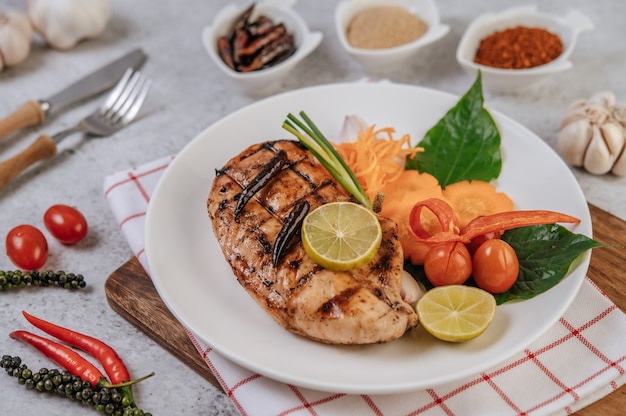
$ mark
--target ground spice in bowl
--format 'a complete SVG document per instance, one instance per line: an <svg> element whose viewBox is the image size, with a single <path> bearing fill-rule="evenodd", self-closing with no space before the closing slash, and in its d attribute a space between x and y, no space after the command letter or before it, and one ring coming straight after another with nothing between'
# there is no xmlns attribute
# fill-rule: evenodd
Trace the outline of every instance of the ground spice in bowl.
<svg viewBox="0 0 626 416"><path fill-rule="evenodd" d="M541 28L519 26L496 32L482 39L475 56L474 62L487 66L506 69L521 69L530 68L545 64L554 60L563 52L563 45L559 36Z"/></svg>
<svg viewBox="0 0 626 416"><path fill-rule="evenodd" d="M382 49L395 47L412 42L422 36L428 30L428 25L417 16L411 13L402 7L390 6L380 6L366 9L356 14L349 23L346 34L348 43L355 48L370 49Z"/></svg>

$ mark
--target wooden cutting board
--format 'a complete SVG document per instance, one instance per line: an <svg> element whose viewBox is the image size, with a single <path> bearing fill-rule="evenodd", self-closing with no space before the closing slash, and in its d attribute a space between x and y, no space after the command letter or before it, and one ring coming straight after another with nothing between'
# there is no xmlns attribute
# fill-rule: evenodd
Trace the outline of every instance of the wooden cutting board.
<svg viewBox="0 0 626 416"><path fill-rule="evenodd" d="M158 294L151 281L137 260L132 258L109 276L105 284L105 291L109 305L118 313L191 368L220 390L221 387L190 340L184 328L169 311ZM597 249L593 251L589 272L590 277L622 310L626 310L626 277L624 273L626 266L626 222L590 204L595 239L602 242L617 245L613 247ZM619 390L578 412L579 416L601 415L606 416L622 416L626 407L626 386L622 386Z"/></svg>

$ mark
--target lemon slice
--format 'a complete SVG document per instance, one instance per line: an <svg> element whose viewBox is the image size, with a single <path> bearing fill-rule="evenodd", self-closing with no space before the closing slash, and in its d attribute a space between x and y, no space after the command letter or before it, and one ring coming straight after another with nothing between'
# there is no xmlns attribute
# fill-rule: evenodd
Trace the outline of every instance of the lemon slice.
<svg viewBox="0 0 626 416"><path fill-rule="evenodd" d="M352 269L366 263L374 257L378 250L382 239L382 230L378 219L372 211L362 205L350 202L333 202L321 206L314 210L306 216L303 222L301 235L304 248L314 262L328 269L336 271L344 271Z"/></svg>
<svg viewBox="0 0 626 416"><path fill-rule="evenodd" d="M488 292L478 288L464 285L449 285L436 287L428 291L418 302L416 308L422 326L434 336L445 341L460 342L470 340L483 333L493 320L496 308L496 302L494 296Z"/></svg>

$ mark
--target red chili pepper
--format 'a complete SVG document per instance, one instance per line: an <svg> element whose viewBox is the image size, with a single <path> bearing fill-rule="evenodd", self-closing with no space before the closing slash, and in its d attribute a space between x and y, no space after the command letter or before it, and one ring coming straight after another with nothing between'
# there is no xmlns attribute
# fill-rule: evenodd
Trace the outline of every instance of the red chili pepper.
<svg viewBox="0 0 626 416"><path fill-rule="evenodd" d="M22 312L25 318L34 326L64 342L80 349L88 353L97 359L101 364L113 385L131 380L130 374L126 366L114 349L105 343L95 338L51 323L31 315L24 311Z"/></svg>
<svg viewBox="0 0 626 416"><path fill-rule="evenodd" d="M438 198L430 198L416 203L410 212L408 232L416 240L432 246L445 242L454 241L459 241L465 243L470 242L464 240L459 233L459 221L452 207L446 202ZM421 221L421 213L424 208L428 209L434 214L438 221L441 229L438 233L432 234L425 229Z"/></svg>
<svg viewBox="0 0 626 416"><path fill-rule="evenodd" d="M520 227L535 225L559 223L579 223L580 219L569 215L553 211L539 210L520 210L516 211L509 211L476 218L466 225L461 232L461 235L471 240L475 237L493 232L498 232Z"/></svg>
<svg viewBox="0 0 626 416"><path fill-rule="evenodd" d="M103 374L92 364L70 348L55 342L23 330L18 330L10 333L10 338L18 339L28 343L37 349L60 366L74 375L79 377L83 380L89 382L95 388L102 384L103 382L107 384Z"/></svg>
<svg viewBox="0 0 626 416"><path fill-rule="evenodd" d="M432 198L417 203L411 211L409 219L409 232L415 240L433 246L440 243L451 241L459 241L467 244L473 239L479 236L491 233L496 233L515 228L536 225L558 223L580 223L579 219L569 215L553 211L539 210L521 210L504 212L478 217L472 221L459 231L458 226L458 220L451 206L441 199ZM429 209L437 218L441 227L441 231L434 234L428 233L421 222L421 211L425 208Z"/></svg>
<svg viewBox="0 0 626 416"><path fill-rule="evenodd" d="M154 372L135 380L126 380L121 382L111 383L105 378L101 371L75 351L66 346L23 330L18 330L10 333L10 337L24 341L31 345L37 349L60 366L74 375L79 377L84 381L89 382L93 388L112 387L117 388L129 405L136 405L131 391L132 385L142 381L154 375Z"/></svg>

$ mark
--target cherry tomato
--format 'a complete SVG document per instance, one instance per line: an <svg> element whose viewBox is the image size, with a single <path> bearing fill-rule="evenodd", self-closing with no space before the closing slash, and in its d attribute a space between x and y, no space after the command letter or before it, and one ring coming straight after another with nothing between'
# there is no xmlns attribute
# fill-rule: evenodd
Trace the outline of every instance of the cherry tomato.
<svg viewBox="0 0 626 416"><path fill-rule="evenodd" d="M57 239L63 243L68 244L73 244L78 242L86 236L88 229L88 225L84 216L76 209L70 206L60 204L51 206L44 214L43 218L45 226L50 233Z"/></svg>
<svg viewBox="0 0 626 416"><path fill-rule="evenodd" d="M492 232L475 237L466 245L471 255L473 256L477 249L486 241L493 239L499 239L503 233L503 231L499 231L495 232Z"/></svg>
<svg viewBox="0 0 626 416"><path fill-rule="evenodd" d="M513 248L507 243L500 239L491 239L483 243L476 251L473 257L473 277L479 287L493 294L506 292L514 283L517 279L519 272L519 262L516 254Z"/></svg>
<svg viewBox="0 0 626 416"><path fill-rule="evenodd" d="M35 270L41 268L47 260L48 254L48 246L46 238L40 230L30 225L24 224L16 227L9 231L6 238L6 252L11 261L18 267L24 270Z"/></svg>
<svg viewBox="0 0 626 416"><path fill-rule="evenodd" d="M424 262L424 269L426 276L433 285L437 286L458 284L462 284L468 279L472 272L472 260L468 250L463 243L451 241L439 244L433 247L427 252Z"/></svg>

